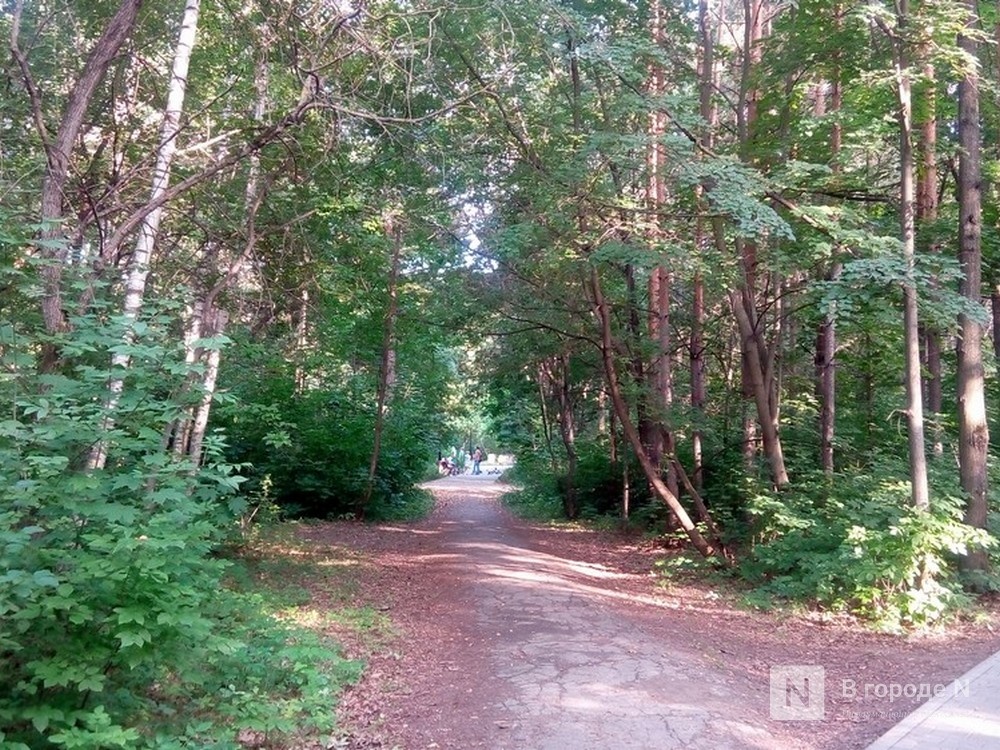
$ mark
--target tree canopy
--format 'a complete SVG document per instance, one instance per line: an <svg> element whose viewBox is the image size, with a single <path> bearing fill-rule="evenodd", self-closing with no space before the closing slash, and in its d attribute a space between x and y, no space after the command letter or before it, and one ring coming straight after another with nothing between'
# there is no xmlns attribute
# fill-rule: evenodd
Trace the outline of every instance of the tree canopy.
<svg viewBox="0 0 1000 750"><path fill-rule="evenodd" d="M291 517L382 518L409 513L443 454L514 453L521 501L574 519L610 515L674 537L773 596L807 599L902 627L932 623L995 584L992 485L1000 321L996 7L969 0L683 2L524 0L502 3L252 0L240 3L17 0L0 12L9 51L0 98L1 391L0 454L0 739L18 747L205 747L237 700L177 733L174 706L194 683L193 701L210 701L210 684L247 640L227 626L240 605L213 601L225 568L218 555L267 508Z"/></svg>

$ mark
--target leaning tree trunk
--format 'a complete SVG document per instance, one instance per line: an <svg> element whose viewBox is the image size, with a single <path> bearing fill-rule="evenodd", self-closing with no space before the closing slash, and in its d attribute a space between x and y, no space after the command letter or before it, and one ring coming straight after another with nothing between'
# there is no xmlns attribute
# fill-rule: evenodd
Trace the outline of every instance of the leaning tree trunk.
<svg viewBox="0 0 1000 750"><path fill-rule="evenodd" d="M70 92L54 141L50 141L43 122L39 95L26 60L18 46L17 37L23 3L19 0L15 6L11 37L12 52L20 68L25 86L31 96L36 123L46 151L46 162L40 198L40 226L38 254L45 261L41 271L43 286L41 305L45 326L49 333L58 333L66 330L61 287L62 272L67 254L64 198L70 171L72 151L77 142L86 112L109 67L133 31L143 0L124 0L90 52L79 77ZM59 354L54 347L48 345L42 353L41 368L47 372L56 366Z"/></svg>
<svg viewBox="0 0 1000 750"><path fill-rule="evenodd" d="M983 329L979 322L964 314L960 316L961 332L958 351L959 458L961 484L967 494L966 523L977 528L986 528L988 511L987 461L989 442L985 397L982 351ZM961 291L971 304L979 305L982 270L981 235L981 131L979 111L979 84L977 70L970 64L959 86L959 163L958 194L960 215L959 248L963 276ZM989 561L985 550L975 549L966 554L961 562L966 569L986 570ZM960 47L967 53L969 61L975 59L977 44L973 37L964 35L959 38ZM966 0L969 27L974 28L976 20L976 0Z"/></svg>
<svg viewBox="0 0 1000 750"><path fill-rule="evenodd" d="M176 149L188 77L188 71L196 34L201 0L187 0L173 62L166 105L162 118L160 143L158 147L151 188L150 201L156 201L169 187L171 166ZM125 338L127 343L134 341L135 335L133 327L142 310L150 264L163 211L162 206L150 212L142 222L134 250L128 265L123 313L127 327ZM124 384L124 372L130 367L130 357L126 349L112 355L112 372L102 429L105 434L113 429L117 410ZM108 440L103 436L92 449L88 461L88 469L102 469L107 461Z"/></svg>
<svg viewBox="0 0 1000 750"><path fill-rule="evenodd" d="M740 336L743 387L746 395L755 405L764 454L770 467L773 487L779 489L789 483L780 437L778 407L780 394L777 387L774 349L768 345L765 333L766 319L758 314L758 246L754 240L735 240L741 274L736 288L730 292L729 298ZM737 130L741 159L748 164L753 161L752 148L761 95L756 83L756 75L762 61L762 41L766 31L767 0L744 0L744 32L737 109ZM753 420L748 418L744 420L744 442L747 457L751 459L756 437ZM721 224L717 219L713 223L716 242L722 250L725 246Z"/></svg>
<svg viewBox="0 0 1000 750"><path fill-rule="evenodd" d="M658 468L652 461L630 415L620 385L614 360L614 343L612 333L610 312L603 293L596 268L591 268L590 289L593 299L594 309L600 328L602 362L609 393L624 434L632 448L654 493L666 504L697 550L705 557L718 557L728 564L723 555L720 547L713 545L703 536L675 495L660 477Z"/></svg>

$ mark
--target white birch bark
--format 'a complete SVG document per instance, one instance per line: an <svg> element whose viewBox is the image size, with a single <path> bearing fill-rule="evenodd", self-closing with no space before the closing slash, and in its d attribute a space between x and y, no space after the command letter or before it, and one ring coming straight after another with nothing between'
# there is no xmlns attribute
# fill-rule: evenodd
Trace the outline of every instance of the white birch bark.
<svg viewBox="0 0 1000 750"><path fill-rule="evenodd" d="M166 105L161 126L161 137L157 152L149 202L155 202L169 188L171 164L177 148L177 138L186 90L189 66L196 33L201 0L187 0L173 62ZM149 268L163 210L162 205L152 210L141 223L134 251L127 268L125 298L122 311L127 321L126 342L131 343L135 337L133 325L142 310ZM107 434L115 425L115 415L124 385L124 374L130 365L130 358L127 352L119 352L112 356L112 375L102 428L104 435L94 446L88 460L88 469L102 469L106 464L108 452Z"/></svg>

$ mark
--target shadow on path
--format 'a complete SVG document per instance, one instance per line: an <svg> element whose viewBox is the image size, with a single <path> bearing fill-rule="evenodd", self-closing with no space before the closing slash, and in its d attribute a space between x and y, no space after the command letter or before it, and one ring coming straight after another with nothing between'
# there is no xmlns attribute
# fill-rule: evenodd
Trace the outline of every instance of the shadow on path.
<svg viewBox="0 0 1000 750"><path fill-rule="evenodd" d="M481 723L482 747L541 750L608 748L619 750L689 748L693 750L808 748L802 741L783 737L767 717L769 695L746 678L706 664L700 656L648 632L641 619L630 616L635 598L616 591L613 584L629 575L533 549L527 532L501 508L495 497L507 489L492 478L465 476L443 478L427 485L439 499L436 510L423 530L432 531L424 546L421 566L433 565L453 582L452 595L458 606L467 607L482 655L477 682L497 699L482 706L481 713L504 719ZM456 737L469 732L441 726L440 737ZM463 717L444 717L441 722L461 721Z"/></svg>

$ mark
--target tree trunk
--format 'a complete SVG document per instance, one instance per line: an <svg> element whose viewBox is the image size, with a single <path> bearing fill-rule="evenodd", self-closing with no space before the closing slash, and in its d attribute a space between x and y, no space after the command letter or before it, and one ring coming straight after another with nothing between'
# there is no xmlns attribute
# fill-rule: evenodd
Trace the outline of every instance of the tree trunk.
<svg viewBox="0 0 1000 750"><path fill-rule="evenodd" d="M704 280L700 267L695 272L692 282L692 317L689 349L690 401L696 426L692 430L693 470L692 483L699 491L703 484L703 433L701 427L706 401L704 321L705 316ZM706 150L712 150L714 130L717 125L717 113L713 96L716 84L715 41L709 19L708 0L699 0L698 11L699 46L699 112L704 123L700 138L701 145ZM695 231L695 252L700 255L706 242L706 233L702 214L708 211L703 195L704 189L699 185L696 189L699 211Z"/></svg>
<svg viewBox="0 0 1000 750"><path fill-rule="evenodd" d="M915 204L915 219L917 228L925 227L937 219L938 207L938 188L936 154L936 86L934 66L927 62L924 67L924 80L919 89L919 111L915 108L914 117L919 116L919 135L918 142L919 156L915 158L917 173ZM941 351L941 333L932 326L926 326L923 331L926 365L926 410L934 416L932 426L933 452L937 457L943 454L943 432L938 415L943 412L943 397ZM932 239L925 249L931 252L937 252L936 244Z"/></svg>
<svg viewBox="0 0 1000 750"><path fill-rule="evenodd" d="M994 286L991 296L992 326L992 337L994 352L994 358L1000 365L1000 284Z"/></svg>
<svg viewBox="0 0 1000 750"><path fill-rule="evenodd" d="M989 437L985 401L984 370L982 358L983 327L968 315L962 315L958 354L959 458L961 484L968 496L965 519L969 525L982 529L987 527L988 504L987 464ZM977 69L970 63L959 86L959 162L958 195L960 216L959 239L960 264L964 273L960 290L971 304L979 305L982 271L981 234L981 130L979 108L979 83ZM962 558L963 568L974 570L986 570L989 560L985 550L975 548ZM961 35L959 39L960 48L966 52L970 61L976 58L978 44L972 36ZM975 0L966 0L967 26L974 29L977 22Z"/></svg>
<svg viewBox="0 0 1000 750"><path fill-rule="evenodd" d="M210 414L211 407L215 392L221 357L221 348L216 345L211 347L203 357L204 363L204 372L201 379L202 393L191 423L187 442L186 451L192 462L193 471L202 463L202 450ZM218 337L223 335L228 321L228 314L211 304L206 308L205 331L208 337Z"/></svg>
<svg viewBox="0 0 1000 750"><path fill-rule="evenodd" d="M659 476L658 467L651 461L640 436L632 421L620 387L614 360L614 344L612 335L610 315L601 287L596 267L591 269L590 285L596 314L601 330L601 354L609 393L626 438L637 456L646 478L654 492L669 508L697 550L705 557L717 556L728 564L718 549L706 540L678 500Z"/></svg>
<svg viewBox="0 0 1000 750"><path fill-rule="evenodd" d="M543 362L538 367L538 373L537 380L539 396L539 406L541 414L543 434L552 472L557 475L559 466L553 445L547 395L545 386L547 382L551 389L551 382L549 373Z"/></svg>
<svg viewBox="0 0 1000 750"><path fill-rule="evenodd" d="M155 201L168 189L172 161L175 154L188 77L188 71L196 34L200 4L200 0L187 0L174 56L166 105L163 115L150 196L150 201ZM149 268L162 214L162 206L150 212L140 226L137 241L127 269L125 296L122 312L126 322L125 341L130 344L135 340L134 325L142 311ZM123 390L125 371L130 367L130 356L124 351L112 355L112 373L101 432L106 434L114 428L117 408ZM92 449L88 461L88 469L103 469L107 459L108 442L106 437L101 437Z"/></svg>
<svg viewBox="0 0 1000 750"><path fill-rule="evenodd" d="M190 387L200 381L201 398L195 408L189 410L186 418L178 421L175 427L175 456L189 455L194 471L202 463L202 448L214 397L222 350L217 345L207 350L194 347L200 337L219 337L224 335L229 317L228 313L217 306L217 298L237 277L247 260L253 255L259 236L256 230L256 217L268 191L261 185L259 153L250 154L248 175L245 193L246 243L240 255L234 259L222 277L204 294L203 299L196 304L186 342L188 364L201 360L204 365L200 374L192 373ZM255 76L255 87L257 91L254 119L259 123L263 121L267 103L267 67L259 61ZM218 263L218 247L213 243L203 259L203 272L213 271ZM299 337L300 350L305 335L308 300L307 290L303 290Z"/></svg>
<svg viewBox="0 0 1000 750"><path fill-rule="evenodd" d="M362 519L372 499L388 405L391 401L396 377L395 327L398 314L398 287L403 239L402 230L398 217L388 215L385 219L386 233L391 242L391 253L390 274L388 282L388 305L384 320L384 327L381 365L379 375L375 421L373 432L373 444L365 492L357 508L357 516Z"/></svg>
<svg viewBox="0 0 1000 750"><path fill-rule="evenodd" d="M577 494L577 477L578 455L576 447L576 428L573 401L570 388L570 355L564 354L559 356L549 374L550 380L559 408L558 422L567 460L565 477L566 482L563 494L563 503L565 516L572 520L578 517L580 511Z"/></svg>
<svg viewBox="0 0 1000 750"><path fill-rule="evenodd" d="M815 362L816 366L816 392L819 409L820 466L826 475L831 475L835 469L836 403L837 399L836 382L836 357L837 345L835 311L830 309L820 324L817 332ZM833 114L830 142L831 171L836 175L842 172L841 162L842 128L841 117L843 98L841 79L842 75L842 54L838 49L834 54L832 81L830 83L830 110ZM834 7L835 27L840 30L843 24L843 7L839 2ZM840 261L835 257L827 274L827 279L836 279L840 272ZM817 115L826 113L825 101ZM817 99L821 99L826 95L821 91Z"/></svg>
<svg viewBox="0 0 1000 750"><path fill-rule="evenodd" d="M904 305L903 325L905 342L907 411L911 492L911 502L919 511L930 508L925 445L917 291L913 275L915 264L915 211L912 88L909 69L909 56L903 40L897 42L896 54L897 114L900 133L900 224L904 258L908 277L903 287ZM908 24L909 0L900 0L898 7L898 31Z"/></svg>
<svg viewBox="0 0 1000 750"><path fill-rule="evenodd" d="M834 449L836 405L836 372L835 365L836 343L835 320L831 312L819 326L816 343L816 376L819 413L820 463L824 473L831 476L835 467L835 453Z"/></svg>
<svg viewBox="0 0 1000 750"><path fill-rule="evenodd" d="M89 54L80 76L72 88L54 141L49 142L46 133L39 132L46 147L46 162L40 198L40 229L37 250L44 262L41 272L44 287L41 306L46 329L50 334L66 331L66 321L63 310L61 279L67 251L65 239L67 233L64 197L70 170L71 157L87 110L110 65L133 31L143 0L124 0ZM22 3L17 3L12 41L15 56L19 59L28 90L34 89L26 63L16 47L16 37ZM42 353L41 368L50 372L57 364L58 352L54 347L48 345Z"/></svg>

